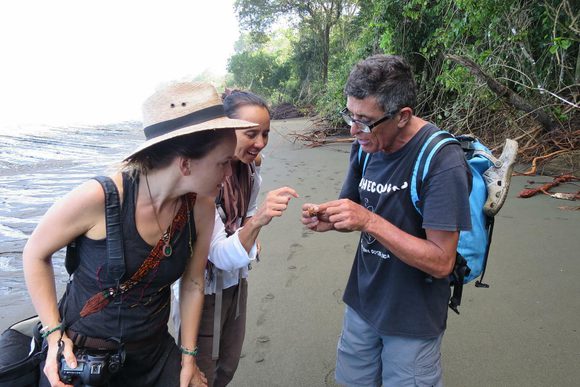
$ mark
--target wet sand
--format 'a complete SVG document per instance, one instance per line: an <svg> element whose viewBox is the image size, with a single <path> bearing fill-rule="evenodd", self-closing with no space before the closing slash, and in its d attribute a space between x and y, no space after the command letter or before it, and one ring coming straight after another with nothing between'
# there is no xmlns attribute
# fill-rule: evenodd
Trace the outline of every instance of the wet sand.
<svg viewBox="0 0 580 387"><path fill-rule="evenodd" d="M460 317L450 312L443 348L445 386L572 386L580 379L580 275L580 211L561 211L560 207L579 203L553 199L544 195L520 200L516 196L530 178L538 182L552 180L544 177L514 177L508 201L497 217L486 280L491 286L488 290L466 286ZM264 180L262 194L283 185L290 185L299 192L300 198L292 201L285 217L273 220L259 237L263 247L260 262L253 265L249 280L249 300L246 339L240 365L231 387L334 386L335 347L340 331L344 306L341 299L358 241L358 235L333 232L318 234L305 230L299 222L301 203L326 201L336 197L340 189L348 159L350 144L332 144L317 148L306 148L303 144L295 143L289 133L303 130L309 123L301 119L274 122L262 170ZM34 313L25 296L4 296L0 304L0 326L4 328L14 321ZM578 190L577 186L567 185L557 190Z"/></svg>

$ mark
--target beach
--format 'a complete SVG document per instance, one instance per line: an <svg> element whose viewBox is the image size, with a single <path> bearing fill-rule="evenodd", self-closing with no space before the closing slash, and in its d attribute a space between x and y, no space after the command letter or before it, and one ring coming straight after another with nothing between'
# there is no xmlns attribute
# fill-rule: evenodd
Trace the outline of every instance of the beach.
<svg viewBox="0 0 580 387"><path fill-rule="evenodd" d="M516 197L519 191L529 185L529 181L548 182L550 177L513 177L508 200L497 216L485 282L491 285L489 289L476 288L471 284L465 286L460 316L450 311L442 350L445 385L453 387L471 386L575 386L580 378L580 246L580 211L562 210L562 206L577 206L578 202L558 200L543 194L524 200ZM331 143L313 149L295 140L291 133L302 133L312 125L307 119L273 121L269 146L264 150L262 198L268 190L287 185L296 189L301 197L292 201L285 215L264 228L259 238L262 247L261 258L250 271L247 328L242 360L231 386L238 387L334 386L335 353L344 309L342 297L358 242L358 234L331 232L319 234L305 229L300 223L301 207L304 202L323 202L337 197L345 174L350 148L349 143ZM0 326L3 330L11 323L34 313L23 287L21 267L11 260L2 274L3 297L0 303ZM2 199L6 219L21 225L20 232L25 235L33 229L31 222L47 204L32 210L14 196ZM0 258L18 260L23 238L3 239ZM36 178L44 177L44 185L56 184L45 175L60 173L59 186L69 173L67 166L36 171ZM73 168L71 183L93 174ZM578 185L569 184L556 188L558 192L578 190ZM0 171L3 183L10 180L7 171ZM60 285L66 280L64 273L59 273ZM122 154L123 148L109 151Z"/></svg>

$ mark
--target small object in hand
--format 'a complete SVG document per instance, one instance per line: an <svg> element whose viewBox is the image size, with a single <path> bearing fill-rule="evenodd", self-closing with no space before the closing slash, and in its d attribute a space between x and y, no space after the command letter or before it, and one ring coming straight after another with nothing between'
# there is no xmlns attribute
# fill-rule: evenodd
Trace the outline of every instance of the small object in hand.
<svg viewBox="0 0 580 387"><path fill-rule="evenodd" d="M308 215L311 217L319 216L318 215L319 212L318 212L315 207L309 207L308 210Z"/></svg>

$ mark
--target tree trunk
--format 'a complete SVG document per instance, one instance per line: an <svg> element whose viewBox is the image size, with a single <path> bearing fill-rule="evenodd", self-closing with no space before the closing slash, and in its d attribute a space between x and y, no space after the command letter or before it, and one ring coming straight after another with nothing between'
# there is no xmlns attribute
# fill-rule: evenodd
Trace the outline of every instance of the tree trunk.
<svg viewBox="0 0 580 387"><path fill-rule="evenodd" d="M326 24L324 32L323 41L322 64L322 77L323 85L326 86L328 77L328 65L329 61L330 41L330 25Z"/></svg>
<svg viewBox="0 0 580 387"><path fill-rule="evenodd" d="M517 109L528 113L542 125L544 129L544 132L549 132L558 126L552 119L549 114L539 107L534 106L512 90L498 82L498 81L486 73L474 62L467 58L455 55L445 55L446 58L467 68L470 72L473 75L481 81L486 83L493 92L499 96L504 98L506 102Z"/></svg>
<svg viewBox="0 0 580 387"><path fill-rule="evenodd" d="M576 64L575 75L575 83L576 85L580 84L580 42L578 48Z"/></svg>

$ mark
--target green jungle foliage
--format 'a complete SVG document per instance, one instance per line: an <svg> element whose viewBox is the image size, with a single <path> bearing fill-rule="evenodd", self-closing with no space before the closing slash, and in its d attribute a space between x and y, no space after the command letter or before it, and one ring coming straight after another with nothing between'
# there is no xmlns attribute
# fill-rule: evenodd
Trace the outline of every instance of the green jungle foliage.
<svg viewBox="0 0 580 387"><path fill-rule="evenodd" d="M244 33L234 55L229 60L228 69L233 75L230 86L250 89L267 97L274 103L289 102L299 106L312 106L315 112L337 124L337 113L344 105L343 86L350 70L357 61L376 53L404 55L413 65L420 92L420 102L416 113L452 131L473 133L492 143L501 143L506 136L522 136L534 127L536 137L562 131L578 135L578 99L580 88L580 36L579 9L572 0L355 0L313 1L236 0L235 7ZM486 80L485 76L511 91L516 97L494 90ZM479 70L479 75L456 58L469 59ZM545 120L538 120L537 114L544 116Z"/></svg>

